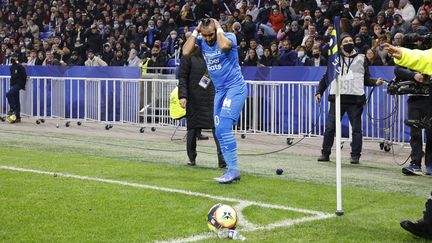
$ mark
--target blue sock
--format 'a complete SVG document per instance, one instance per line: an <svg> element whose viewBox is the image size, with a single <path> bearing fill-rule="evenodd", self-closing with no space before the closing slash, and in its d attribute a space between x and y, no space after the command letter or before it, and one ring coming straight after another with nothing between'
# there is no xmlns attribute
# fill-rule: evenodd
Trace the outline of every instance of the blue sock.
<svg viewBox="0 0 432 243"><path fill-rule="evenodd" d="M224 158L227 164L228 170L238 170L237 153L237 149L236 140L232 132L232 128L233 120L229 118L219 117L219 124L216 124L216 135L220 143L221 150Z"/></svg>

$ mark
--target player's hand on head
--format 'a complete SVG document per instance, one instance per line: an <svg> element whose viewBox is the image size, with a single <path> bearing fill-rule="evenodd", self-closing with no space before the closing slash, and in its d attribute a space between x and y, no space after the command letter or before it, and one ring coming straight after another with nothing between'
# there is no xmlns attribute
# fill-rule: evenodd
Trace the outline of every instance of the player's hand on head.
<svg viewBox="0 0 432 243"><path fill-rule="evenodd" d="M194 29L199 33L200 33L202 28L202 21L199 21L199 23L197 27Z"/></svg>
<svg viewBox="0 0 432 243"><path fill-rule="evenodd" d="M210 19L212 20L214 24L216 29L221 28L221 25L220 24L216 19L212 18Z"/></svg>

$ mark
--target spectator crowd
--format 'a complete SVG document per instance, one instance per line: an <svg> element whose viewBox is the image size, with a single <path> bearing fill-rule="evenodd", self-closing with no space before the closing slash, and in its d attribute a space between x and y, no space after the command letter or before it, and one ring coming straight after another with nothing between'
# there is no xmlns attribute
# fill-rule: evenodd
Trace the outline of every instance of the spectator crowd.
<svg viewBox="0 0 432 243"><path fill-rule="evenodd" d="M135 66L162 67L173 64L169 61L180 58L182 45L202 18L216 18L226 32L232 32L236 34L240 65L245 66L326 66L328 53L326 43L333 28L331 5L332 0L235 0L231 1L205 0L29 0L0 0L1 7L0 14L0 64L9 65L12 54L17 54L21 62L28 65L99 66ZM423 35L432 32L432 0L358 0L348 2L342 10L342 17L346 18L344 25L350 27L345 29L354 37L356 51L366 55L370 66L393 65L392 60L382 45L387 42L400 47L405 35L411 33Z"/></svg>

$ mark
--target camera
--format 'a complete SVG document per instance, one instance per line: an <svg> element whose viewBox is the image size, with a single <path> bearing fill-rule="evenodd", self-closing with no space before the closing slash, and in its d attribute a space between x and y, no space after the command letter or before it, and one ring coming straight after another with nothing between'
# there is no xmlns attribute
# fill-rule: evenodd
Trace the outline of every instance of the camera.
<svg viewBox="0 0 432 243"><path fill-rule="evenodd" d="M430 117L425 117L425 118L418 120L405 120L404 123L408 126L415 128L422 129L431 129L432 127L432 118Z"/></svg>
<svg viewBox="0 0 432 243"><path fill-rule="evenodd" d="M420 35L416 33L408 33L410 34L406 34L403 39L403 47L410 49L419 49L424 50L432 48L432 35L431 33L423 35ZM421 44L418 43L420 40Z"/></svg>
<svg viewBox="0 0 432 243"><path fill-rule="evenodd" d="M412 94L425 95L429 95L430 91L430 86L431 84L429 82L425 83L417 83L419 82L408 80L410 81L400 81L392 80L390 81L386 81L387 83L387 94L392 95L401 95Z"/></svg>

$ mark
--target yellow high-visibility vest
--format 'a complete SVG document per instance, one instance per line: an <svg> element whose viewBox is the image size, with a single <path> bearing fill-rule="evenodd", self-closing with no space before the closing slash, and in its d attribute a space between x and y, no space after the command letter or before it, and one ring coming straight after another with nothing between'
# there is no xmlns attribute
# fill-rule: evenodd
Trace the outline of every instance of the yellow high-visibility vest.
<svg viewBox="0 0 432 243"><path fill-rule="evenodd" d="M173 119L179 119L185 116L186 114L186 109L181 107L180 104L178 94L178 87L177 87L171 92L170 97L170 117Z"/></svg>

